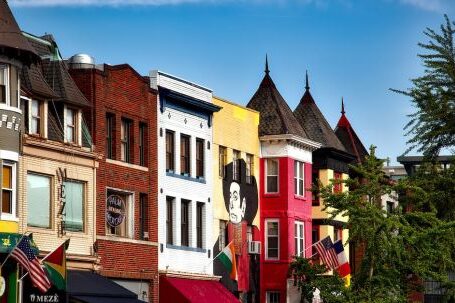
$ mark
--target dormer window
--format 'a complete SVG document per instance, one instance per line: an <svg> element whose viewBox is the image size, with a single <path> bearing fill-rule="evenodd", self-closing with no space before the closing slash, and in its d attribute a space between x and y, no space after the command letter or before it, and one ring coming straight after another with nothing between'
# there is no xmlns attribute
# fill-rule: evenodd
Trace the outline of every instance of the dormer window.
<svg viewBox="0 0 455 303"><path fill-rule="evenodd" d="M41 134L41 128L42 110L41 106L40 101L36 100L31 100L31 104L30 113L31 114L30 121L30 126L29 130L30 134L34 134L38 135Z"/></svg>
<svg viewBox="0 0 455 303"><path fill-rule="evenodd" d="M0 64L0 104L4 104L15 107L19 107L19 81L18 72L16 67L5 64Z"/></svg>
<svg viewBox="0 0 455 303"><path fill-rule="evenodd" d="M77 130L77 111L74 109L67 107L65 107L65 142L70 143L78 143L76 142Z"/></svg>

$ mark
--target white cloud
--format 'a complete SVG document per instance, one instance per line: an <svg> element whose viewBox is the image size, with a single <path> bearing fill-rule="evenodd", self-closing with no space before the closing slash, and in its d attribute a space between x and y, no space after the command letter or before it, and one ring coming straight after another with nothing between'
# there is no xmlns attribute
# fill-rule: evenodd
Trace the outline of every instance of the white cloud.
<svg viewBox="0 0 455 303"><path fill-rule="evenodd" d="M443 12L447 11L450 7L449 3L454 3L453 0L399 0L401 3L414 6L415 7L428 11L439 12Z"/></svg>

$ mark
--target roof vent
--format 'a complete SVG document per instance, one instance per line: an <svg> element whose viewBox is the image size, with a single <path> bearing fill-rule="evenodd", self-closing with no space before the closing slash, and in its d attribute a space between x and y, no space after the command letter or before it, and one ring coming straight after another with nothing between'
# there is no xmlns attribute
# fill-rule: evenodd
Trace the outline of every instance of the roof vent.
<svg viewBox="0 0 455 303"><path fill-rule="evenodd" d="M92 56L85 54L77 54L69 58L68 62L70 69L90 69L95 67L95 60Z"/></svg>

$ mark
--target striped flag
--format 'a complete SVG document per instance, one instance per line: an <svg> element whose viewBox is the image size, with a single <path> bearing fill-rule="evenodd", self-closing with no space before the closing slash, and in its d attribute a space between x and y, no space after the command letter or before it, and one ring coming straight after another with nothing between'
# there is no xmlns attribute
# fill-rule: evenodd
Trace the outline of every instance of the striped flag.
<svg viewBox="0 0 455 303"><path fill-rule="evenodd" d="M38 259L32 249L30 245L29 239L27 236L23 236L21 240L11 252L11 257L12 257L27 270L31 278L32 283L44 294L51 286L51 285Z"/></svg>
<svg viewBox="0 0 455 303"><path fill-rule="evenodd" d="M350 273L351 275L350 266L348 260L345 253L343 245L341 240L339 240L333 244L334 249L337 255L337 257L339 265L336 270L339 274L345 281L346 286L350 286Z"/></svg>
<svg viewBox="0 0 455 303"><path fill-rule="evenodd" d="M216 258L218 257L222 264L230 271L230 275L231 279L236 280L237 280L237 272L235 254L235 247L233 242L231 242L222 250L224 251L220 252Z"/></svg>
<svg viewBox="0 0 455 303"><path fill-rule="evenodd" d="M337 256L334 249L332 241L329 235L327 237L316 243L315 242L316 249L322 260L326 265L329 269L334 269L338 267L339 265Z"/></svg>

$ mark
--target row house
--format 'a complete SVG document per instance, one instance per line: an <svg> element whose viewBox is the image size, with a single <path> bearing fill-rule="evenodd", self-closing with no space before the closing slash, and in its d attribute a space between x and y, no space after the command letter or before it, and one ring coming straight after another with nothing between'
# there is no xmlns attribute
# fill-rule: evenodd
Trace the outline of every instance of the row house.
<svg viewBox="0 0 455 303"><path fill-rule="evenodd" d="M149 79L140 75L129 64L115 65L102 64L97 66L91 56L79 54L68 59L69 70L78 87L89 101L91 107L86 110L87 124L100 157L96 178L96 222L94 250L99 259L97 272L134 293L139 300L147 302L158 302L158 279L157 266L158 262L157 203L157 116L156 109L157 91L149 87Z"/></svg>
<svg viewBox="0 0 455 303"><path fill-rule="evenodd" d="M344 180L348 178L349 168L349 164L353 162L354 158L352 154L347 151L319 109L310 92L309 82L307 73L305 91L298 105L294 111L294 114L302 127L308 135L310 139L321 143L321 147L313 152L313 160L312 179L314 185L320 182L323 186L327 186L332 180ZM315 195L312 202L312 211L313 225L311 233L312 241L314 243L330 235L333 242L340 240L346 242L349 236L349 231L346 225L348 218L339 214L336 218L331 218L330 209L325 209L324 201ZM333 188L333 192L342 192L347 191L347 187L342 183L338 183ZM349 246L345 247L345 253L349 256ZM315 247L312 252L312 255L316 253Z"/></svg>
<svg viewBox="0 0 455 303"><path fill-rule="evenodd" d="M213 115L214 126L213 135L213 202L214 206L213 215L213 239L212 244L214 258L230 241L234 243L238 276L237 282L231 279L228 272L219 259L213 260L213 270L214 274L221 277L221 283L244 302L259 302L259 275L260 265L259 261L261 233L260 228L259 173L259 153L260 149L258 136L259 116L258 112L217 97L213 97L213 103L223 109Z"/></svg>
<svg viewBox="0 0 455 303"><path fill-rule="evenodd" d="M1 21L0 34L0 169L1 190L0 201L0 253L1 271L0 284L8 285L1 298L2 302L17 302L17 290L16 283L18 276L18 267L16 262L10 258L7 259L9 253L19 240L21 236L19 232L19 220L20 210L19 201L20 193L18 185L20 164L21 138L24 116L21 110L20 97L21 92L20 85L20 73L23 68L39 61L39 56L22 35L18 25L5 1L0 1L0 17Z"/></svg>
<svg viewBox="0 0 455 303"><path fill-rule="evenodd" d="M151 71L150 76L150 86L159 92L156 107L158 118L158 157L158 236L159 251L158 258L158 268L160 276L159 297L161 302L198 302L202 301L232 302L236 298L218 282L219 278L213 275L213 257L212 242L214 201L213 200L212 152L213 146L213 114L222 108L212 103L212 91L202 86L160 71Z"/></svg>
<svg viewBox="0 0 455 303"><path fill-rule="evenodd" d="M312 152L321 146L320 144L310 139L277 89L269 73L268 63L266 59L265 74L256 92L248 103L247 107L260 112L259 134L260 146L260 174L259 183L261 240L262 244L260 266L260 302L274 303L299 302L300 298L299 292L288 275L289 265L295 255L310 257L312 253L307 250L312 244L311 234L312 228L312 193L307 189L311 187L312 157Z"/></svg>

